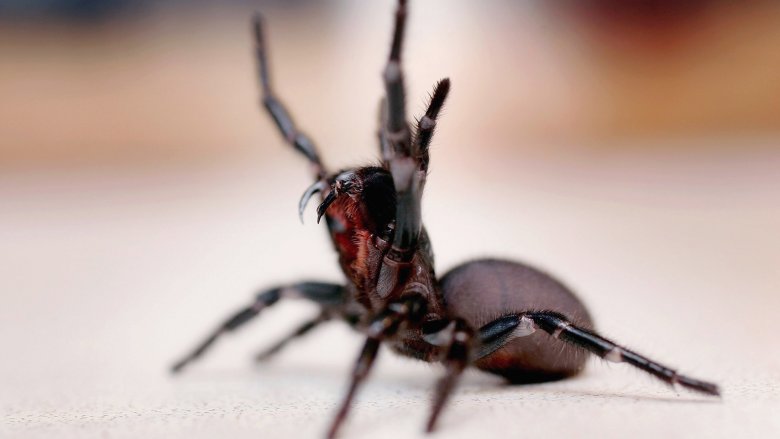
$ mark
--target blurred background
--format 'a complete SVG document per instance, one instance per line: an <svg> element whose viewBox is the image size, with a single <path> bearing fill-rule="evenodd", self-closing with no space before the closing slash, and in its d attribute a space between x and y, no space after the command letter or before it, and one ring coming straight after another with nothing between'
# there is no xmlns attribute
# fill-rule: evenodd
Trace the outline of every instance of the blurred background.
<svg viewBox="0 0 780 439"><path fill-rule="evenodd" d="M304 161L284 145L267 116L260 112L249 21L258 9L266 16L273 81L300 126L315 139L332 170L377 160L376 115L382 88L380 75L389 46L394 1L254 1L0 0L0 341L5 355L0 368L2 427L10 437L95 436L189 437L228 430L238 435L317 436L325 426L360 340L341 327L330 327L289 348L274 365L259 371L247 367L251 354L316 310L304 304L281 304L255 327L225 343L186 380L169 381L164 369L215 322L250 298L255 288L302 278L341 279L326 236L309 211L303 226L297 220L296 201L309 182ZM431 172L424 202L424 218L435 247L439 274L470 257L492 255L530 261L560 276L583 296L605 333L693 373L722 382L729 399L722 405L662 404L669 391L631 371L594 365L582 379L524 389L525 401L473 375L442 424L462 418L452 434L484 432L483 411L500 428L502 415L528 426L544 415L522 405L534 398L539 411L553 406L573 420L554 431L576 428L579 433L658 436L698 430L712 437L759 436L780 431L778 421L761 415L779 407L780 353L776 343L780 253L780 8L778 1L556 0L412 1L404 56L409 115L421 114L435 81L449 75L454 85L433 143ZM366 397L378 402L355 416L354 431L381 437L419 432L428 390L438 371L386 356ZM625 396L638 398L644 418L636 432L619 419ZM403 422L383 422L384 397L396 414ZM573 398L587 401L568 413L565 403ZM548 395L569 392L559 401Z"/></svg>

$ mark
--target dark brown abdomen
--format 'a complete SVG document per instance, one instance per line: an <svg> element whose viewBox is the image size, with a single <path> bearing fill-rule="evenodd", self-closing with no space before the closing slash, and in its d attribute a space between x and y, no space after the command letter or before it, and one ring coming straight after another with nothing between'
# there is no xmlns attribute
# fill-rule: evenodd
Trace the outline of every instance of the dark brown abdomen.
<svg viewBox="0 0 780 439"><path fill-rule="evenodd" d="M454 268L441 279L441 285L447 311L452 315L463 318L475 328L479 328L499 317L529 311L551 310L566 316L574 324L592 330L592 321L585 307L571 291L552 277L536 269L516 262L489 259L469 262ZM528 336L516 338L503 347L476 362L476 366L480 369L506 377L511 382L536 382L560 379L577 373L583 368L588 354L582 350L552 337L543 331L539 330Z"/></svg>

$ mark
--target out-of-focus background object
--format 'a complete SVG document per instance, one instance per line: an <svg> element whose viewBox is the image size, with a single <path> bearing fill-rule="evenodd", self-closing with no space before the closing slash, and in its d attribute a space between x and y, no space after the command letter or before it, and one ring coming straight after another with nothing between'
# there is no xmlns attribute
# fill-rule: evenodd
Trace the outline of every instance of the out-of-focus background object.
<svg viewBox="0 0 780 439"><path fill-rule="evenodd" d="M246 16L261 7L271 20L275 77L303 123L342 157L373 140L370 125L375 108L380 86L378 71L386 51L386 7L350 2L272 2L249 6L244 2L129 2L115 1L5 2L0 30L0 78L3 167L75 164L112 165L231 161L255 157L268 140L253 108L256 94ZM562 155L578 147L599 150L641 147L625 139L756 137L778 134L780 125L780 5L771 1L640 1L593 1L583 2L497 1L484 4L464 1L413 5L418 18L411 24L407 54L410 78L411 109L419 109L423 96L439 76L451 75L456 89L448 116L464 143L510 143L512 148L551 150L553 143ZM724 142L703 142L702 149L724 148Z"/></svg>
<svg viewBox="0 0 780 439"><path fill-rule="evenodd" d="M297 220L296 201L308 182L304 162L285 147L267 117L259 111L249 20L255 9L266 15L274 81L280 95L334 169L376 159L375 119L382 88L380 73L388 48L394 1L194 1L0 0L0 318L1 437L319 437L329 420L361 340L337 324L295 344L268 367L250 368L249 357L315 310L305 304L281 304L264 315L261 323L226 341L188 375L173 381L163 373L170 362L223 316L249 299L254 288L301 278L341 279L329 244L310 211L304 227ZM594 363L578 380L507 389L485 375L470 374L440 423L447 437L476 437L519 428L523 435L625 437L770 437L779 435L780 351L777 347L780 263L780 3L772 1L519 1L412 0L405 54L409 113L419 114L435 81L449 75L454 87L433 144L432 173L425 194L424 219L432 237L440 273L469 257L495 255L530 261L557 274L583 296L605 334L697 376L721 382L726 392L722 403L674 393L631 370ZM345 437L404 437L418 435L437 370L384 355L344 433Z"/></svg>

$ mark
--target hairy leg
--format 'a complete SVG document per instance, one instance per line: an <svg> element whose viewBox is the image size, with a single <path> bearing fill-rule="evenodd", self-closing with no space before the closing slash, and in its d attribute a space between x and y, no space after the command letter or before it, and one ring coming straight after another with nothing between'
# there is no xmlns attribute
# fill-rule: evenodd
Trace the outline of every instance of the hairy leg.
<svg viewBox="0 0 780 439"><path fill-rule="evenodd" d="M332 423L327 435L328 439L335 438L341 425L346 418L357 391L368 375L376 357L381 342L395 335L402 326L417 325L425 312L425 304L421 298L414 296L403 301L389 304L385 309L374 317L368 325L366 341L352 372L349 389Z"/></svg>
<svg viewBox="0 0 780 439"><path fill-rule="evenodd" d="M624 362L640 369L671 385L678 384L689 389L712 395L719 395L719 390L716 384L696 379L680 374L675 370L619 345L591 330L577 326L562 314L551 311L541 311L507 315L490 322L479 329L480 346L477 351L476 359L484 358L502 347L515 338L531 335L538 327L555 338L579 347L608 361L615 362Z"/></svg>
<svg viewBox="0 0 780 439"><path fill-rule="evenodd" d="M299 130L283 103L277 98L271 84L267 56L267 51L263 31L263 21L262 16L256 14L253 23L259 79L262 91L262 101L264 106L273 119L286 142L307 157L312 166L313 173L316 180L324 180L327 174L318 153L315 145L311 139Z"/></svg>
<svg viewBox="0 0 780 439"><path fill-rule="evenodd" d="M445 374L440 380L437 386L430 415L426 427L426 432L433 432L436 422L441 412L463 371L469 363L472 352L472 339L474 335L474 331L463 321L458 318L455 323L450 342L442 362L445 367Z"/></svg>
<svg viewBox="0 0 780 439"><path fill-rule="evenodd" d="M341 285L319 282L301 282L286 286L281 286L261 291L250 304L240 309L218 326L193 350L172 366L172 373L178 373L186 366L203 355L222 335L236 330L254 318L265 308L271 306L284 297L297 297L309 299L319 304L324 308L336 309L344 303L344 289Z"/></svg>
<svg viewBox="0 0 780 439"><path fill-rule="evenodd" d="M554 337L580 347L608 361L615 362L624 362L646 372L671 385L678 384L689 389L711 395L720 396L720 391L716 384L692 378L678 373L677 371L619 345L599 335L593 331L578 327L571 323L563 316L554 312L534 312L527 314L537 326Z"/></svg>
<svg viewBox="0 0 780 439"><path fill-rule="evenodd" d="M283 349L290 342L305 335L318 326L329 319L328 312L321 312L318 316L305 322L298 327L291 333L255 356L255 361L259 362L268 360Z"/></svg>
<svg viewBox="0 0 780 439"><path fill-rule="evenodd" d="M422 228L421 211L421 199L426 179L429 160L428 149L437 118L449 90L449 80L445 79L439 82L434 92L425 115L419 121L414 139L407 119L403 72L401 58L407 12L406 0L399 0L395 16L395 22L390 53L384 70L385 96L380 107L380 128L379 137L384 167L392 174L396 195L395 219L392 242L383 259L379 277L385 280L379 293L383 297L391 295L401 286L410 273L410 262L419 246Z"/></svg>

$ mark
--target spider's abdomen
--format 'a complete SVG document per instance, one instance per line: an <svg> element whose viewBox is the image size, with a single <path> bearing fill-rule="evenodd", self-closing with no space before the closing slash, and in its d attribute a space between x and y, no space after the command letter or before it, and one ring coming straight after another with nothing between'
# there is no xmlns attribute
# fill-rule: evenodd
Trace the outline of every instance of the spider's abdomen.
<svg viewBox="0 0 780 439"><path fill-rule="evenodd" d="M545 310L554 311L566 317L574 324L584 328L592 329L592 321L582 302L565 286L547 274L528 266L515 262L489 259L469 262L452 269L440 280L446 308L450 315L463 318L475 328L479 328L497 318L509 314ZM588 353L568 343L555 339L543 331L537 331L528 336L515 338L504 346L474 363L480 369L503 376L512 382L536 382L560 379L577 373L583 369Z"/></svg>

